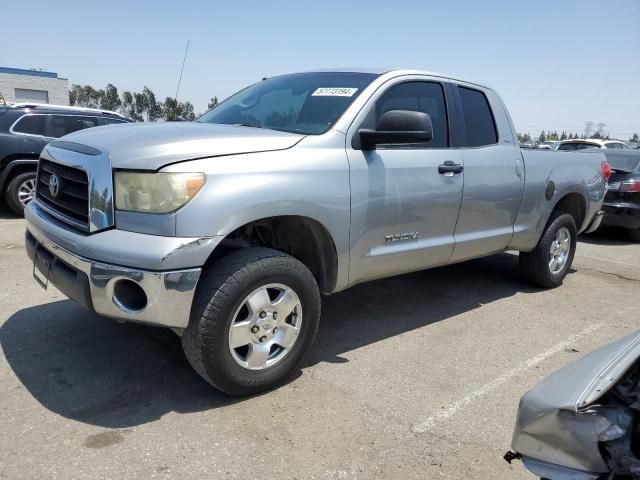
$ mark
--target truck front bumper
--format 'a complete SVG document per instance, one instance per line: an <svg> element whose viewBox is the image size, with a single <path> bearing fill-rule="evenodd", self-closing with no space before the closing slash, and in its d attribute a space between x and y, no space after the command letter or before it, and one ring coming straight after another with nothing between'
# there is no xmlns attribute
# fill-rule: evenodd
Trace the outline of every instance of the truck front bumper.
<svg viewBox="0 0 640 480"><path fill-rule="evenodd" d="M80 305L108 317L128 321L180 329L187 327L196 286L201 273L201 267L217 242L215 237L199 239L177 239L173 237L159 237L115 230L91 235L84 235L70 230L41 211L35 202L31 202L25 211L27 226L25 237L26 250L34 265L34 275L40 283L52 283L63 293ZM182 268L172 268L164 270L147 269L102 261L104 257L110 258L120 249L122 259L136 259L136 263L143 261L151 250L155 254L153 266L169 258L172 266L183 264ZM91 254L91 258L71 250L70 246ZM110 241L106 242L98 237L107 233ZM189 266L187 262L196 262Z"/></svg>

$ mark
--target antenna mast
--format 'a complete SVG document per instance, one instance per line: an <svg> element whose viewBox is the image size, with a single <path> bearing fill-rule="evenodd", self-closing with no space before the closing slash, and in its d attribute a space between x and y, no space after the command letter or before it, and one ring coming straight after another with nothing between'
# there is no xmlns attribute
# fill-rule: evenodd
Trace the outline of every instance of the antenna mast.
<svg viewBox="0 0 640 480"><path fill-rule="evenodd" d="M174 100L177 102L177 99L181 82L182 77L185 63L186 61L188 50L190 43L190 41L188 41L186 47L182 65L181 69L178 83Z"/></svg>

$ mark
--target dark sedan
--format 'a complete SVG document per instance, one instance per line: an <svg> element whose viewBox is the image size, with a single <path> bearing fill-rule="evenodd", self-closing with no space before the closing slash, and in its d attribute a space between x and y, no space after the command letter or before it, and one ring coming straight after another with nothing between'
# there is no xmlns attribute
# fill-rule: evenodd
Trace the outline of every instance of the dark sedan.
<svg viewBox="0 0 640 480"><path fill-rule="evenodd" d="M636 150L603 150L613 171L609 181L608 189L602 209L606 212L601 225L621 227L628 230L633 241L640 242L640 153Z"/></svg>

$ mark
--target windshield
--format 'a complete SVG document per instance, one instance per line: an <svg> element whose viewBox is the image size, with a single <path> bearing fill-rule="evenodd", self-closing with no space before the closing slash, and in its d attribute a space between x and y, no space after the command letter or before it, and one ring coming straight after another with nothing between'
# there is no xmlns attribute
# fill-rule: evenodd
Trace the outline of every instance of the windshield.
<svg viewBox="0 0 640 480"><path fill-rule="evenodd" d="M370 84L378 75L366 73L321 72L287 75L275 77L255 84L237 93L203 115L197 122L250 126L303 134L322 134L330 128L366 86Z"/></svg>

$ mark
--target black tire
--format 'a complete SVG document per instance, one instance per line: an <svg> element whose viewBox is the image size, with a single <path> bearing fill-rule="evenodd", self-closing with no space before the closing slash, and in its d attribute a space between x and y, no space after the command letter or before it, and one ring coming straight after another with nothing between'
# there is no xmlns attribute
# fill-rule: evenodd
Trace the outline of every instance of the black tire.
<svg viewBox="0 0 640 480"><path fill-rule="evenodd" d="M12 211L21 216L24 216L24 207L20 200L19 191L21 186L25 183L31 181L35 182L36 176L36 172L26 172L18 175L9 182L5 195L5 199L7 204Z"/></svg>
<svg viewBox="0 0 640 480"><path fill-rule="evenodd" d="M554 288L561 285L572 264L576 248L577 230L574 218L568 213L561 211L557 211L553 213L548 222L545 230L535 249L530 252L521 252L519 255L519 262L521 274L526 281L536 286L544 288ZM553 273L549 265L549 256L552 243L557 233L562 227L566 227L570 234L570 251L566 262L563 268L556 273Z"/></svg>
<svg viewBox="0 0 640 480"><path fill-rule="evenodd" d="M629 237L632 241L640 243L640 228L635 228L637 229L629 230Z"/></svg>
<svg viewBox="0 0 640 480"><path fill-rule="evenodd" d="M249 395L274 388L282 383L295 373L304 356L312 345L319 325L321 306L320 294L315 278L305 265L287 254L267 248L250 248L232 252L204 270L198 284L191 312L190 322L182 337L182 345L188 360L197 373L213 386L230 395L239 396ZM235 313L249 294L259 287L275 283L285 284L298 295L302 309L302 323L297 339L287 354L276 364L261 370L250 370L243 367L234 360L228 343L229 331Z"/></svg>

